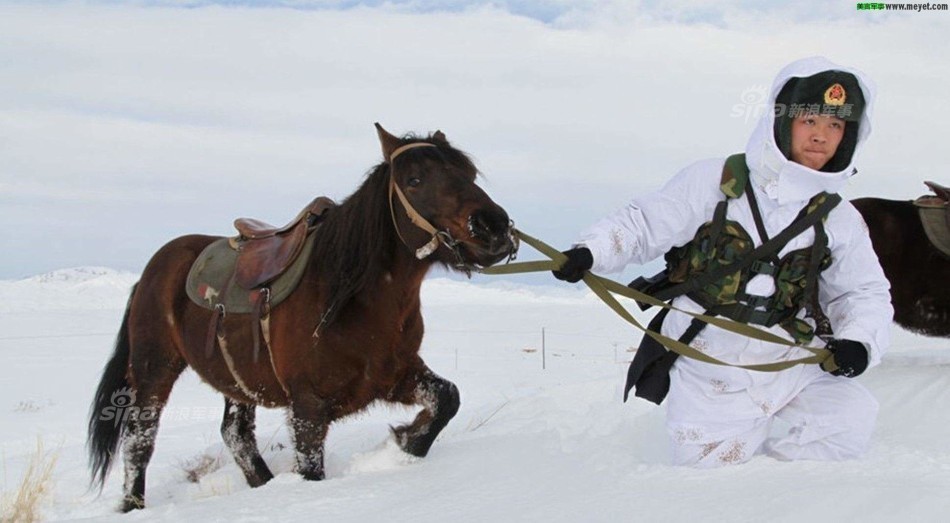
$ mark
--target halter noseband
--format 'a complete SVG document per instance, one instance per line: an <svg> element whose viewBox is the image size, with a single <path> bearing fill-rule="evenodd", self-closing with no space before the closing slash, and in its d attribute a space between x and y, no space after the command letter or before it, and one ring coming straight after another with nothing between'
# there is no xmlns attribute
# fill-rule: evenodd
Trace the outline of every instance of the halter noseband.
<svg viewBox="0 0 950 523"><path fill-rule="evenodd" d="M394 226L398 236L407 247L412 248L402 235L397 222L393 205L393 193L395 192L412 224L433 236L424 246L413 250L417 259L423 259L433 253L441 242L456 255L457 265L460 269L466 266L458 247L459 242L452 237L448 231L437 230L433 225L415 210L395 181L394 166L393 162L397 156L410 149L421 147L438 147L433 144L422 142L417 142L404 145L394 150L390 155L388 160L390 167L390 177L389 196L390 208Z"/></svg>

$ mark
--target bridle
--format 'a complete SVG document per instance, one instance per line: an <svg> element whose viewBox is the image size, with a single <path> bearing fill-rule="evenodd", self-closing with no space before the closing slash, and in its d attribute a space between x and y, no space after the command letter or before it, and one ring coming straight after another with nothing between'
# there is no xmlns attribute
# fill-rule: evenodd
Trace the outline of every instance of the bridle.
<svg viewBox="0 0 950 523"><path fill-rule="evenodd" d="M432 254L438 247L440 243L450 250L455 256L455 267L467 272L471 270L471 264L465 261L460 250L461 242L453 238L447 230L438 230L427 220L416 211L395 181L394 161L397 156L410 149L422 147L438 147L433 144L422 142L417 142L404 145L394 150L390 155L388 160L390 168L389 203L394 227L400 239L409 249L414 251L416 258L421 260ZM398 197L411 223L431 235L431 239L421 247L414 249L406 240L400 230L396 217L393 201L393 192Z"/></svg>

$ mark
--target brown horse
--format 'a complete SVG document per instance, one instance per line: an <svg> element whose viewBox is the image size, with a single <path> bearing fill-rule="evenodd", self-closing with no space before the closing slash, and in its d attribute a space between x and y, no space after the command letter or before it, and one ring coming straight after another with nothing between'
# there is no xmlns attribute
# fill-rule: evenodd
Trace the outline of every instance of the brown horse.
<svg viewBox="0 0 950 523"><path fill-rule="evenodd" d="M172 240L153 256L132 292L117 339L114 355L106 366L93 403L89 424L88 442L93 483L102 488L118 446L122 444L125 466L123 512L144 506L146 468L153 451L160 413L179 374L188 366L226 398L221 433L236 462L253 488L274 477L258 451L254 430L256 405L288 408L299 473L308 480L324 479L324 443L330 424L379 400L423 407L412 423L393 428L394 441L406 452L423 457L460 405L457 387L429 369L418 354L424 330L420 307L420 283L436 262L467 272L512 256L517 249L508 215L475 184L477 170L465 154L451 146L440 131L424 138L392 136L376 124L385 161L372 169L363 185L340 205L328 210L317 230L313 250L298 288L270 312L269 347L256 364L253 347L262 343L247 314L227 314L222 321L228 348L206 354L206 340L212 312L191 302L185 293L186 275L201 251L219 237L191 235ZM116 417L114 407L135 404L135 415Z"/></svg>
<svg viewBox="0 0 950 523"><path fill-rule="evenodd" d="M950 259L931 244L923 228L918 212L912 201L900 201L872 198L861 198L852 201L863 217L868 226L874 250L891 285L891 297L895 312L894 321L908 330L929 336L950 337L950 296L943 284L950 282Z"/></svg>

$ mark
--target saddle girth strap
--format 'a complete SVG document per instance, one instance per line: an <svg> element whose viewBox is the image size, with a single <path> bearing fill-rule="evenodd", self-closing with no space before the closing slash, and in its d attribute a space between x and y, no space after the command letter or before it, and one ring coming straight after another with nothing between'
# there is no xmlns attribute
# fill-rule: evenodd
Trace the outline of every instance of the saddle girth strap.
<svg viewBox="0 0 950 523"><path fill-rule="evenodd" d="M254 305L251 324L253 343L253 361L256 365L259 361L260 347L260 341L263 334L266 347L269 352L269 329L263 329L263 322L269 318L270 306L270 289L266 286L257 291L254 301Z"/></svg>
<svg viewBox="0 0 950 523"><path fill-rule="evenodd" d="M277 370L272 349L270 331L270 314L271 310L270 295L267 288L263 288L261 293L255 306L252 319L252 335L254 339L253 360L256 365L259 361L260 347L260 341L263 340L264 348L267 352L268 360L275 377L285 394L290 395L289 389L281 378Z"/></svg>
<svg viewBox="0 0 950 523"><path fill-rule="evenodd" d="M224 304L217 304L213 310L206 337L205 346L205 357L210 359L214 351L218 338L224 338L222 322L226 313Z"/></svg>

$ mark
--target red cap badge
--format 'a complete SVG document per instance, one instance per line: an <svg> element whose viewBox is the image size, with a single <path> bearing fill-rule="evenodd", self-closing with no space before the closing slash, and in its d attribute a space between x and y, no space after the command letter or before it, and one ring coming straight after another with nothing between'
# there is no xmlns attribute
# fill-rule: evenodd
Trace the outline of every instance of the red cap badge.
<svg viewBox="0 0 950 523"><path fill-rule="evenodd" d="M845 104L846 98L846 93L844 87L839 83L835 83L826 90L824 94L824 103L828 105L840 106Z"/></svg>

